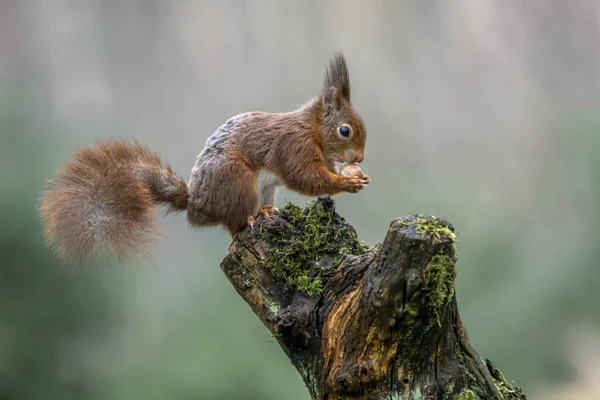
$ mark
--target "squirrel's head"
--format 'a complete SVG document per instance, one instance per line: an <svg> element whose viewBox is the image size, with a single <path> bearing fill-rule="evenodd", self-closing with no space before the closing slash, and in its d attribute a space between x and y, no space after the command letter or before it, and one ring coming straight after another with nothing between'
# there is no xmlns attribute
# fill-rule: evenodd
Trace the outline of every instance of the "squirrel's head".
<svg viewBox="0 0 600 400"><path fill-rule="evenodd" d="M323 130L322 134L323 140L323 149L326 156L336 162L351 163L359 163L363 161L366 138L366 129L362 119L355 110L350 101L350 87L349 74L346 62L342 54L337 53L331 60L325 74L324 84L322 92L318 98L320 105Z"/></svg>

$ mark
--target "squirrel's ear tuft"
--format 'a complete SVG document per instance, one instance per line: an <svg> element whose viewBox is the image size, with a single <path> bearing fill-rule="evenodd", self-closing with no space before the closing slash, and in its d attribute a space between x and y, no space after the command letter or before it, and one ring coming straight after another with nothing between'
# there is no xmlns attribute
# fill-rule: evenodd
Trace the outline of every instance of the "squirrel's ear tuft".
<svg viewBox="0 0 600 400"><path fill-rule="evenodd" d="M336 53L332 58L326 71L325 74L323 90L323 94L327 99L327 94L333 86L337 92L337 96L340 96L347 101L350 102L350 85L349 74L346 61L344 57L341 53Z"/></svg>
<svg viewBox="0 0 600 400"><path fill-rule="evenodd" d="M331 86L327 88L324 88L322 96L323 105L326 110L326 114L330 114L332 110L339 110L341 105L341 97L340 99L341 93L336 86Z"/></svg>

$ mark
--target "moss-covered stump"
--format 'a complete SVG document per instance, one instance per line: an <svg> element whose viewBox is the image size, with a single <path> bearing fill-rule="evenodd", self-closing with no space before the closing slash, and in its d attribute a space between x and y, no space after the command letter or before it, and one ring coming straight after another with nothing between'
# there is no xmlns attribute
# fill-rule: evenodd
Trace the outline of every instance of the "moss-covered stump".
<svg viewBox="0 0 600 400"><path fill-rule="evenodd" d="M254 227L239 234L220 266L237 291L272 333L301 375L313 399L325 400L352 399L455 399L465 400L526 399L520 389L508 382L491 362L481 359L471 345L459 315L454 290L456 253L454 228L443 219L421 215L400 218L392 222L383 243L373 248L358 240L355 230L336 213L333 200L325 195L303 209L289 204L278 213L259 218Z"/></svg>

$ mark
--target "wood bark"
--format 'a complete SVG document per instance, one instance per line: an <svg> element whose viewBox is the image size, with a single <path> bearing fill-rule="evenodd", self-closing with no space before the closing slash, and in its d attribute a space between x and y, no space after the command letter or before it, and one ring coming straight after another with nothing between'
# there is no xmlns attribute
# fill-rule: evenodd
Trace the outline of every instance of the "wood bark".
<svg viewBox="0 0 600 400"><path fill-rule="evenodd" d="M520 389L506 381L499 370L489 361L481 358L471 345L458 311L454 288L456 254L454 228L443 219L422 215L398 218L390 224L384 241L378 246L348 253L331 249L344 248L355 239L355 230L336 213L333 200L324 195L303 210L295 209L296 217L286 210L259 218L253 228L240 233L230 247L230 253L221 264L222 270L238 292L273 335L303 378L312 400L368 399L479 399L492 400L526 399ZM319 279L321 284L317 289L301 290L300 280L292 281L285 273L305 273L296 269L282 271L275 261L282 253L282 246L304 251L299 268L304 268L309 280ZM331 242L313 240L314 248L296 245L312 235L313 239L322 237L339 240L332 248ZM308 215L317 226L310 226L300 218ZM282 254L291 259L299 254Z"/></svg>

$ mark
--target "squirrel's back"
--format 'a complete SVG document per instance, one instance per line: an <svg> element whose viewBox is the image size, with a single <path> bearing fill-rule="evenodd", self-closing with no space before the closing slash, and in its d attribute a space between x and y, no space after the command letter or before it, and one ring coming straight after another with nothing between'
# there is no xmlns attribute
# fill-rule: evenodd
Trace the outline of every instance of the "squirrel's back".
<svg viewBox="0 0 600 400"><path fill-rule="evenodd" d="M119 258L147 253L147 246L154 242L158 233L155 212L155 203L167 203L171 210L185 210L188 202L188 192L186 183L174 174L168 165L164 164L159 156L136 142L131 143L108 141L77 150L55 179L49 182L48 189L41 198L40 207L46 241L55 248L62 261L79 263L89 258L102 259L113 255Z"/></svg>

